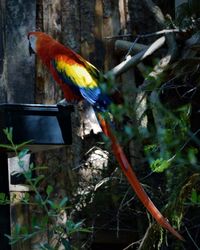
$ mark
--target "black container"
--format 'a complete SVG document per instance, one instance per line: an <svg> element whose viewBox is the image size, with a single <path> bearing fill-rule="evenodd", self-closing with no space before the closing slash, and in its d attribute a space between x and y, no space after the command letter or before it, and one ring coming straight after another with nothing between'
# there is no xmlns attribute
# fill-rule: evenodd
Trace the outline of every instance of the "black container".
<svg viewBox="0 0 200 250"><path fill-rule="evenodd" d="M31 139L33 141L27 146L33 151L39 151L53 148L65 145L70 145L72 142L71 117L71 113L73 110L73 106L50 105L26 104L0 104L0 144L9 144L8 140L3 132L3 129L11 127L13 128L13 142L16 144L20 144Z"/></svg>

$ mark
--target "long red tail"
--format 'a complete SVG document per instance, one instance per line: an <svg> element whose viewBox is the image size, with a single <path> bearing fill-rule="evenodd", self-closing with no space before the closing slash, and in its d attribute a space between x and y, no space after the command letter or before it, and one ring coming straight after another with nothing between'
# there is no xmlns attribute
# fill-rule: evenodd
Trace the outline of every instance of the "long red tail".
<svg viewBox="0 0 200 250"><path fill-rule="evenodd" d="M122 147L119 144L116 138L111 131L111 129L109 125L102 116L98 112L98 119L105 135L109 137L111 141L111 144L113 152L123 172L127 178L130 184L139 198L146 208L151 214L156 221L164 228L166 229L179 239L184 241L184 238L173 228L156 207L147 194L140 183L135 174L126 156L123 151Z"/></svg>

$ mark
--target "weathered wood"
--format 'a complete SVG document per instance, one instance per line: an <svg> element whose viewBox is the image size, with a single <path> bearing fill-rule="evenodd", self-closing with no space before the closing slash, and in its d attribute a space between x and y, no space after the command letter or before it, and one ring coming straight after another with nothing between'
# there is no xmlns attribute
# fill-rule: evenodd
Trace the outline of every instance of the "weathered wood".
<svg viewBox="0 0 200 250"><path fill-rule="evenodd" d="M6 98L7 102L30 103L34 103L34 84L35 80L34 67L34 62L32 58L30 58L28 49L27 34L30 30L35 30L35 0L31 1L27 1L25 0L21 1L7 0L5 3L5 10L6 16L4 34L3 34L5 42L4 55L5 62L4 65L3 74L5 74L5 78L3 79L3 83L6 87Z"/></svg>
<svg viewBox="0 0 200 250"><path fill-rule="evenodd" d="M35 0L28 1L26 0L19 1L9 0L0 0L0 102L7 102L11 103L15 102L22 103L34 103L35 75L34 64L34 60L29 56L27 36L28 32L35 29ZM19 205L12 204L11 211L11 220L12 228L15 227L16 223L24 224L28 224L28 215L22 206L18 204ZM30 246L28 242L22 242L11 247L14 249L30 249ZM1 249L9 249L4 246L1 241ZM9 214L4 216L9 220ZM2 186L5 181L1 181ZM3 176L2 169L1 171L1 176Z"/></svg>
<svg viewBox="0 0 200 250"><path fill-rule="evenodd" d="M5 49L5 2L6 1L2 0L0 2L0 102L6 102L7 97L6 90L6 71L7 65L6 67Z"/></svg>
<svg viewBox="0 0 200 250"><path fill-rule="evenodd" d="M118 64L118 61L114 53L114 45L112 40L104 40L105 37L119 35L122 28L120 21L119 2L118 0L112 1L108 0L106 1L102 1L103 5L103 11L102 15L103 19L102 20L103 24L102 37L101 36L102 41L104 41L105 54L104 63L104 70L106 71L113 67L114 65Z"/></svg>
<svg viewBox="0 0 200 250"><path fill-rule="evenodd" d="M61 1L59 0L53 1L43 1L37 0L37 18L38 18L36 22L37 24L37 30L44 31L50 35L51 35L56 39L60 40L61 34ZM61 91L58 86L57 86L49 73L48 73L46 68L42 65L41 61L37 58L36 63L37 70L36 73L36 94L35 99L36 103L54 104L55 103L59 101L62 97Z"/></svg>

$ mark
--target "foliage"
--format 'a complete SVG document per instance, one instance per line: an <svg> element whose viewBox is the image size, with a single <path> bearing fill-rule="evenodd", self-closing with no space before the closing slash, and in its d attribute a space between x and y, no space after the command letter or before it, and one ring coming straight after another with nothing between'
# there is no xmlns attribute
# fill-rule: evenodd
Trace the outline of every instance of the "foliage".
<svg viewBox="0 0 200 250"><path fill-rule="evenodd" d="M5 128L4 132L10 144L6 145L1 144L0 147L4 148L15 153L18 158L18 163L20 167L24 170L23 174L25 177L26 181L30 188L31 194L26 191L25 195L21 198L20 203L24 205L34 206L35 209L42 212L42 219L40 216L32 214L31 219L31 225L24 225L16 224L13 229L12 235L6 235L8 238L11 245L15 244L20 241L25 241L35 237L41 234L48 233L58 244L53 244L51 240L48 242L40 245L40 249L50 250L54 250L58 249L61 242L64 247L64 249L68 250L75 249L71 242L71 237L77 233L88 233L91 231L89 229L84 227L84 221L79 221L75 223L69 214L66 220L64 218L72 209L68 197L64 197L59 200L54 201L53 196L54 189L52 185L47 185L44 191L40 186L41 182L45 180L45 176L41 174L37 176L34 175L34 171L43 169L46 167L38 167L31 163L28 170L25 171L23 157L29 153L29 149L25 147L30 141L18 145L14 145L12 133L12 128ZM15 200L15 196L10 200L6 197L4 193L0 193L0 204L3 205L13 203L11 202Z"/></svg>
<svg viewBox="0 0 200 250"><path fill-rule="evenodd" d="M200 199L199 192L199 187L194 180L192 176L199 172L200 166L199 161L200 157L199 150L200 141L199 136L199 129L200 91L199 87L200 77L199 71L200 63L200 15L200 0L189 0L188 2L181 5L178 10L177 19L172 22L173 27L184 29L184 32L176 35L172 35L177 46L177 52L174 58L163 68L159 64L159 60L151 59L153 63L144 61L144 64L148 63L148 74L142 75L144 82L130 96L130 93L125 93L125 105L119 106L111 105L111 112L116 120L123 125L118 137L126 147L130 141L133 140L135 148L139 147L146 160L142 159L138 172L144 175L144 181L148 176L149 191L153 197L153 200L158 199L162 204L161 199L165 201L165 210L167 217L178 228L182 227L184 233L184 227L191 226L192 236L186 231L185 236L189 241L194 238L198 241L198 234L195 230L195 226L190 224L198 225L200 218L198 212ZM182 244L173 242L170 249L183 249ZM141 102L138 104L136 99L140 94L146 102L143 108ZM157 246L164 244L164 238L160 232L160 241ZM141 72L139 77L135 74L137 85L141 82ZM124 117L128 114L129 118L128 122L124 124ZM148 243L152 242L152 236L149 232L149 239ZM152 234L156 234L156 230L152 227ZM144 118L146 119L146 123L142 124ZM157 190L153 194L153 187ZM193 212L189 212L191 207ZM135 110L134 114L131 110ZM158 237L154 241L159 240Z"/></svg>
<svg viewBox="0 0 200 250"><path fill-rule="evenodd" d="M198 194L198 192L193 188L191 192L191 194L189 198L190 203L189 201L187 204L187 205L191 205L196 206L194 205L200 206L200 194Z"/></svg>

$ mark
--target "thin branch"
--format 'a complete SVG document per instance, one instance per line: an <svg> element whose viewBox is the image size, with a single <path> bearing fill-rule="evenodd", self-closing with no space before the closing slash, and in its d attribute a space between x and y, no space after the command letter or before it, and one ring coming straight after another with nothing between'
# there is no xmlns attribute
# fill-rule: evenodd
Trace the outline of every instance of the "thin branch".
<svg viewBox="0 0 200 250"><path fill-rule="evenodd" d="M146 38L154 36L162 35L172 33L185 33L188 31L185 29L181 29L175 28L173 29L162 29L162 30L151 33L145 34L139 34L135 36L141 38ZM112 36L104 37L104 39L114 39L123 38L130 37L134 37L134 35L130 34L123 34L125 35L120 35Z"/></svg>
<svg viewBox="0 0 200 250"><path fill-rule="evenodd" d="M126 192L123 198L120 203L117 213L116 217L117 221L117 239L119 236L119 230L120 232L119 225L120 223L119 222L120 212L123 206L123 204L130 190L130 187L129 187Z"/></svg>
<svg viewBox="0 0 200 250"><path fill-rule="evenodd" d="M104 39L109 39L107 40L112 39L122 38L129 37L133 37L133 35L131 34L125 34L121 35L111 36L104 37Z"/></svg>
<svg viewBox="0 0 200 250"><path fill-rule="evenodd" d="M163 35L162 37L158 39L146 49L140 52L132 57L130 56L125 59L127 60L125 60L118 65L116 66L105 74L106 77L115 77L123 73L143 60L152 54L161 47L162 47L165 42L165 38Z"/></svg>
<svg viewBox="0 0 200 250"><path fill-rule="evenodd" d="M138 250L142 250L144 245L145 245L147 239L149 235L149 233L152 229L152 224L149 224L149 225L145 233L145 234L142 239L139 247Z"/></svg>
<svg viewBox="0 0 200 250"><path fill-rule="evenodd" d="M126 55L125 54L125 58L127 58L131 52L132 50L135 46L140 37L138 37L140 36L136 37L135 41L133 42Z"/></svg>
<svg viewBox="0 0 200 250"><path fill-rule="evenodd" d="M134 52L142 51L140 50L145 49L147 48L147 45L141 44L136 42L141 38L148 38L148 37L164 35L178 33L183 33L187 32L184 28L183 30L177 29L164 29L156 32L144 34L138 34L135 39L134 42L132 42L124 40L116 40L115 45L115 51L120 52L122 52L130 50L129 54L131 54L132 50Z"/></svg>
<svg viewBox="0 0 200 250"><path fill-rule="evenodd" d="M126 250L135 245L140 244L142 240L137 240L139 241L134 242L127 246L128 247L123 248L123 250Z"/></svg>
<svg viewBox="0 0 200 250"><path fill-rule="evenodd" d="M151 33L139 35L137 35L141 38L146 38L154 36L164 35L172 33L183 33L187 32L184 28L183 30L177 29L165 29Z"/></svg>
<svg viewBox="0 0 200 250"><path fill-rule="evenodd" d="M197 250L198 249L199 250L200 248L196 243L189 232L186 226L185 225L185 229L189 237L193 243Z"/></svg>

